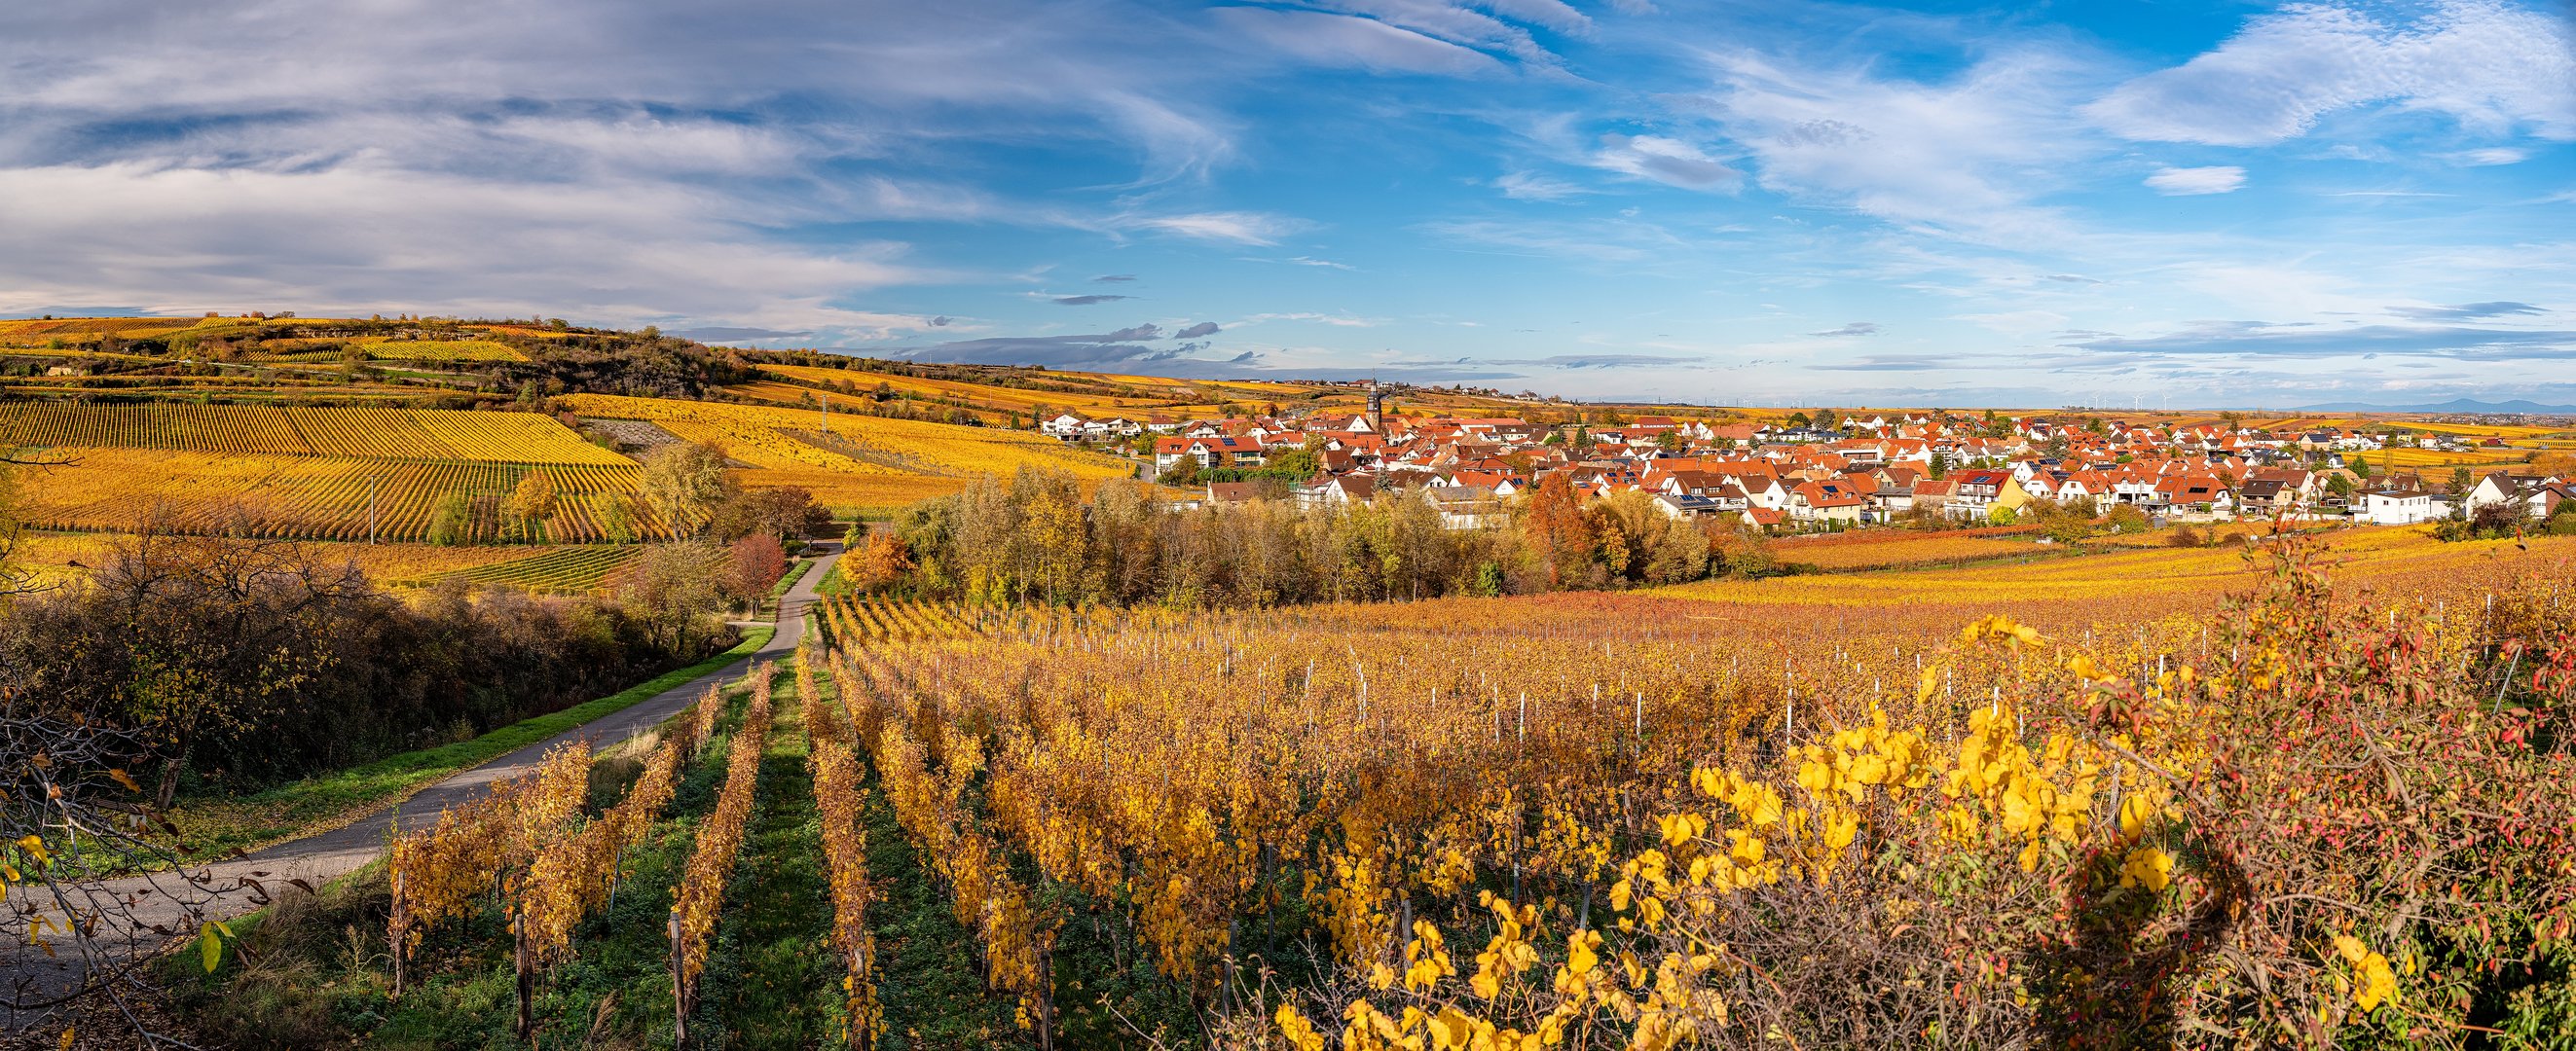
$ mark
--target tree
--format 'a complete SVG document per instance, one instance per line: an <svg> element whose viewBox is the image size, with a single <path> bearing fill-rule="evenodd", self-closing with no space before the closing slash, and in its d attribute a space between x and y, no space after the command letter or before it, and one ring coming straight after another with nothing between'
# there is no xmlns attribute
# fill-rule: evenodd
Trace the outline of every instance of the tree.
<svg viewBox="0 0 2576 1051"><path fill-rule="evenodd" d="M1589 571L1594 538L1582 510L1580 498L1563 472L1549 474L1533 491L1524 525L1529 547L1541 559L1550 588L1562 587L1568 579L1581 580Z"/></svg>
<svg viewBox="0 0 2576 1051"><path fill-rule="evenodd" d="M1658 449L1666 451L1679 451L1683 446L1683 438L1678 428L1665 430L1657 435L1655 443Z"/></svg>
<svg viewBox="0 0 2576 1051"><path fill-rule="evenodd" d="M1301 481L1312 477L1322 469L1319 455L1309 444L1282 452L1268 457L1263 473L1274 473Z"/></svg>
<svg viewBox="0 0 2576 1051"><path fill-rule="evenodd" d="M676 532L684 536L697 536L712 520L715 509L729 497L733 485L724 473L727 458L720 447L703 442L660 446L644 456L642 486L645 498Z"/></svg>
<svg viewBox="0 0 2576 1051"><path fill-rule="evenodd" d="M2474 485L2470 470L2464 465L2453 467L2449 477L2449 493L2456 495L2466 495ZM2462 515L2466 516L2466 509L2463 505Z"/></svg>
<svg viewBox="0 0 2576 1051"><path fill-rule="evenodd" d="M872 533L840 563L843 577L863 591L876 591L893 585L914 569L909 547L897 532L890 530L881 530Z"/></svg>
<svg viewBox="0 0 2576 1051"><path fill-rule="evenodd" d="M1796 429L1807 429L1811 424L1810 417L1803 411L1794 412L1784 421L1789 428Z"/></svg>
<svg viewBox="0 0 2576 1051"><path fill-rule="evenodd" d="M736 491L726 498L711 515L708 531L715 538L729 541L751 535L766 535L782 543L806 538L829 525L830 512L814 505L809 492L801 487L785 486Z"/></svg>
<svg viewBox="0 0 2576 1051"><path fill-rule="evenodd" d="M369 616L371 591L352 562L330 570L315 564L294 542L219 536L179 536L150 527L116 549L94 583L113 613L129 673L123 684L125 717L144 732L162 767L156 799L162 809L170 806L182 775L204 737L254 725L337 659L333 650L304 643L330 637L347 621Z"/></svg>
<svg viewBox="0 0 2576 1051"><path fill-rule="evenodd" d="M728 597L748 606L755 606L784 575L787 564L784 549L776 537L765 533L752 533L733 542L728 550L724 587Z"/></svg>
<svg viewBox="0 0 2576 1051"><path fill-rule="evenodd" d="M686 652L688 639L702 618L722 608L721 582L727 552L698 540L646 546L622 577L618 598L646 626L650 636L674 652Z"/></svg>
<svg viewBox="0 0 2576 1051"><path fill-rule="evenodd" d="M523 539L537 539L537 527L553 518L558 506L557 490L550 477L542 470L529 470L502 506L502 515L510 521Z"/></svg>
<svg viewBox="0 0 2576 1051"><path fill-rule="evenodd" d="M424 534L424 542L436 546L454 546L472 542L472 506L468 497L460 493L451 493L440 498L434 506Z"/></svg>
<svg viewBox="0 0 2576 1051"><path fill-rule="evenodd" d="M1827 408L1818 411L1815 415L1813 425L1815 429L1825 431L1834 431L1840 429L1840 417L1834 410Z"/></svg>

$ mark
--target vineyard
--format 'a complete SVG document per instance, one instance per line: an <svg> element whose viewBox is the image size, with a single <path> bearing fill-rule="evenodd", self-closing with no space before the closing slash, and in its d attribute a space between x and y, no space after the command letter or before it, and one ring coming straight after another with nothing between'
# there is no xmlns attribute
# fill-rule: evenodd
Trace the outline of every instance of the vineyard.
<svg viewBox="0 0 2576 1051"><path fill-rule="evenodd" d="M2576 546L2464 546L2452 557L2394 530L2282 539L2252 550L2146 550L1995 570L1981 590L1949 570L1746 582L1781 593L1763 605L1704 593L1541 596L1211 613L831 599L799 660L668 724L624 791L566 811L539 775L397 848L404 995L376 1037L486 1043L473 1032L711 1046L1395 1048L1954 1045L2083 1044L2212 1028L2241 1044L2321 1045L2483 1028L2532 1037L2568 1025L2576 786L2563 715L2576 684ZM1912 581L1914 601L1881 601L1879 580Z"/></svg>
<svg viewBox="0 0 2576 1051"><path fill-rule="evenodd" d="M1845 534L1796 539L1775 544L1771 553L1777 561L1831 570L1869 570L1933 565L2013 557L2038 557L2058 553L2037 543L2038 531L2032 527L1997 527L1923 534L1885 530L1863 530Z"/></svg>
<svg viewBox="0 0 2576 1051"><path fill-rule="evenodd" d="M551 481L558 504L527 538L558 543L621 541L665 535L657 516L639 499L641 472L633 462L588 442L550 418L533 414L436 410L190 405L99 406L26 404L0 407L0 441L25 449L38 466L20 469L24 520L39 529L120 531L156 519L185 531L228 528L245 514L260 534L326 540L421 541L443 535L451 542L487 542L505 537L498 504L531 472Z"/></svg>
<svg viewBox="0 0 2576 1051"><path fill-rule="evenodd" d="M954 491L979 474L1008 476L1025 466L1069 471L1087 482L1128 475L1134 468L1119 459L1066 447L1051 439L1025 432L853 415L825 417L819 410L580 394L562 400L582 418L649 421L685 441L712 443L751 468L735 475L747 486L801 485L828 507L881 509Z"/></svg>
<svg viewBox="0 0 2576 1051"><path fill-rule="evenodd" d="M604 586L617 571L633 561L638 549L633 546L560 547L537 555L484 563L423 576L399 577L387 581L394 586L431 587L452 579L480 586L502 586L544 594L577 594L591 592Z"/></svg>

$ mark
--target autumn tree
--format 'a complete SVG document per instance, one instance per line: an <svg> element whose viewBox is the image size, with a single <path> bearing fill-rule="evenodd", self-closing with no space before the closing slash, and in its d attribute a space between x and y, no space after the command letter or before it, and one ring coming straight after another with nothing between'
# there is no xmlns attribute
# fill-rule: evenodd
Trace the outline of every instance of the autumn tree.
<svg viewBox="0 0 2576 1051"><path fill-rule="evenodd" d="M705 530L718 507L733 493L733 482L724 474L727 458L722 449L708 442L666 445L652 450L642 459L644 496L678 534L694 536Z"/></svg>
<svg viewBox="0 0 2576 1051"><path fill-rule="evenodd" d="M729 597L747 605L756 605L784 575L787 564L784 549L776 537L766 533L752 533L733 542L728 549L724 588Z"/></svg>
<svg viewBox="0 0 2576 1051"><path fill-rule="evenodd" d="M551 520L557 510L559 501L556 487L548 474L539 470L529 470L502 505L502 514L523 539L537 540L539 526Z"/></svg>
<svg viewBox="0 0 2576 1051"><path fill-rule="evenodd" d="M1580 494L1575 492L1563 472L1547 476L1532 492L1523 526L1529 550L1539 559L1550 588L1585 579L1591 566L1594 538L1583 513Z"/></svg>
<svg viewBox="0 0 2576 1051"><path fill-rule="evenodd" d="M683 651L701 621L722 607L723 593L720 585L727 552L701 541L683 541L646 546L622 577L618 597L632 615L645 624L651 637L674 651Z"/></svg>

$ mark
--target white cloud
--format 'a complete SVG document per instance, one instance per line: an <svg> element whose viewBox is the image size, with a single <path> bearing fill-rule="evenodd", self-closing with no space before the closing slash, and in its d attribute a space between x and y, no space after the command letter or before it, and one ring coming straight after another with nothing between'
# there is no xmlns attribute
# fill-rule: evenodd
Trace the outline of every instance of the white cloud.
<svg viewBox="0 0 2576 1051"><path fill-rule="evenodd" d="M1510 172L1496 179L1493 185L1502 191L1506 197L1519 200L1546 201L1560 201L1591 193L1589 189L1570 182L1522 172Z"/></svg>
<svg viewBox="0 0 2576 1051"><path fill-rule="evenodd" d="M2245 168L2233 166L2211 166L2186 168L2164 167L2147 177L2143 184L2167 196L2221 194L2237 190L2245 184Z"/></svg>
<svg viewBox="0 0 2576 1051"><path fill-rule="evenodd" d="M2523 126L2548 139L2576 139L2576 34L2565 19L2492 0L2453 0L2412 25L2392 26L2349 6L2304 3L2252 20L2230 40L2182 65L2126 82L2083 109L2104 128L2130 139L2244 146L2265 145L2304 135L2328 112L2390 101L2404 109L2443 113L2478 133L2505 134Z"/></svg>
<svg viewBox="0 0 2576 1051"><path fill-rule="evenodd" d="M1477 50L1372 19L1310 11L1287 11L1248 7L1221 7L1210 13L1213 18L1280 51L1318 65L1362 68L1380 72L1410 72L1461 75L1500 70L1500 62Z"/></svg>
<svg viewBox="0 0 2576 1051"><path fill-rule="evenodd" d="M1302 220L1259 213L1238 211L1202 213L1135 218L1129 223L1135 227L1170 233L1194 239L1264 246L1275 245L1278 239L1310 228L1311 224Z"/></svg>
<svg viewBox="0 0 2576 1051"><path fill-rule="evenodd" d="M2448 155L2454 162L2470 166L2494 166L2516 164L2527 158L2527 153L2520 149L2497 147L2470 150Z"/></svg>
<svg viewBox="0 0 2576 1051"><path fill-rule="evenodd" d="M1284 312L1255 314L1226 325L1228 329L1246 327L1266 322L1287 321L1315 323L1338 327L1360 328L1375 327L1378 321L1344 314L1328 314L1312 312Z"/></svg>
<svg viewBox="0 0 2576 1051"><path fill-rule="evenodd" d="M654 183L504 184L354 163L309 171L206 170L126 164L0 169L0 302L107 302L170 311L278 307L315 312L406 309L488 315L565 314L616 324L676 316L722 317L774 328L886 327L890 317L825 306L840 295L938 277L898 262L905 246L881 242L830 250L768 245L743 237L739 223L776 215L746 209L739 201ZM602 229L618 230L615 251L602 251Z"/></svg>
<svg viewBox="0 0 2576 1051"><path fill-rule="evenodd" d="M1554 66L1557 58L1540 45L1527 29L1505 19L1513 18L1562 30L1587 28L1590 20L1557 0L1499 0L1486 4L1504 17L1496 17L1464 5L1434 0L1322 0L1316 5L1374 19L1422 35L1484 52L1502 54L1533 65Z"/></svg>
<svg viewBox="0 0 2576 1051"><path fill-rule="evenodd" d="M1710 53L1720 81L1705 106L1729 137L1751 149L1760 186L1795 198L1837 204L1902 224L1988 242L2021 242L2066 236L2066 225L2056 212L2031 202L2063 179L2063 168L2097 151L2064 105L2088 68L2060 48L2004 51L1983 59L1948 81L1934 83L1881 78L1865 67L1809 68L1750 52Z"/></svg>
<svg viewBox="0 0 2576 1051"><path fill-rule="evenodd" d="M1608 134L1601 136L1601 148L1590 160L1598 167L1686 189L1701 190L1731 190L1739 184L1742 174L1709 156L1697 146L1669 137Z"/></svg>

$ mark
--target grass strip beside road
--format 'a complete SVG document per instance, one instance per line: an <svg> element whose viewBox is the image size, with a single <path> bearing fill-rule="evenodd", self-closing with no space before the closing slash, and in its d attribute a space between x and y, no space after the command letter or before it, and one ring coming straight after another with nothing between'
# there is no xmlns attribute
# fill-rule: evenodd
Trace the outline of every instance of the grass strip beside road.
<svg viewBox="0 0 2576 1051"><path fill-rule="evenodd" d="M774 624L746 629L743 640L733 648L690 666L677 669L618 693L499 728L472 739L396 755L245 796L181 800L170 816L186 845L200 857L238 849L251 850L341 826L412 795L440 779L614 713L706 675L765 646L775 634Z"/></svg>

